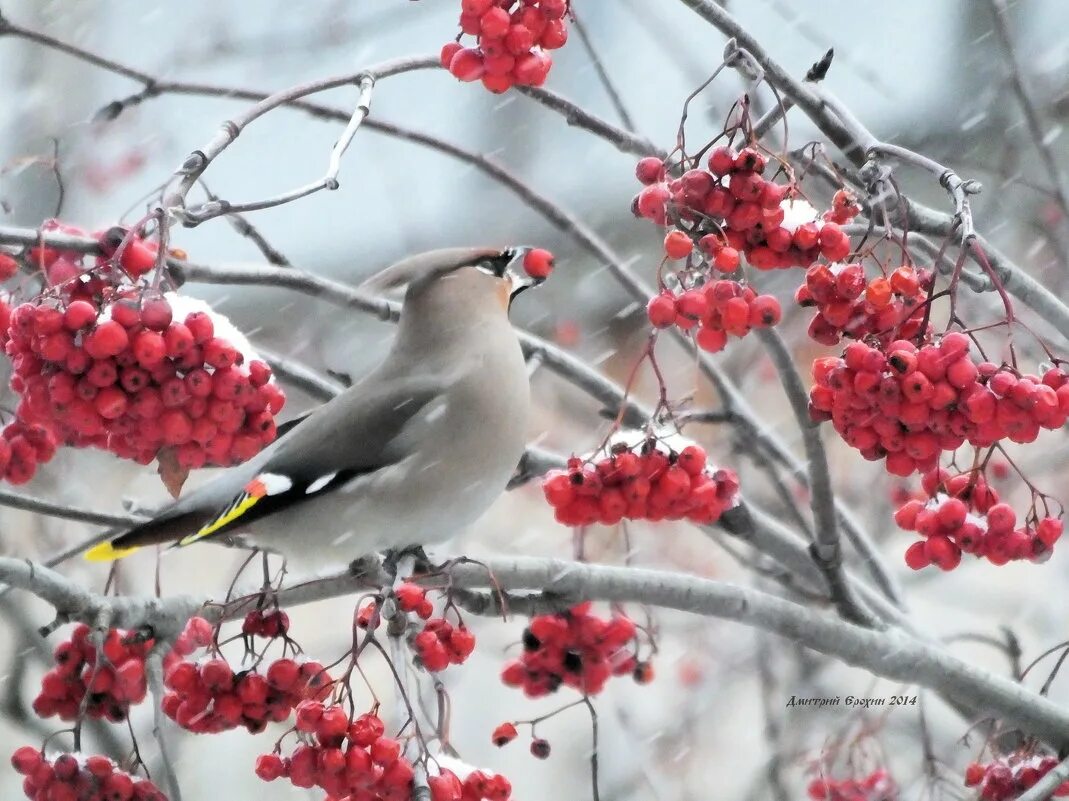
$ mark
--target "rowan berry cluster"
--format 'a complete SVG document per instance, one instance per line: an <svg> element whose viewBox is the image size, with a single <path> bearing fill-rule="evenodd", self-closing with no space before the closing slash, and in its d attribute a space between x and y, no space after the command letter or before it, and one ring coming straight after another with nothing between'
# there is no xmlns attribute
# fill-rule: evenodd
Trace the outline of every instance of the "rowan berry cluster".
<svg viewBox="0 0 1069 801"><path fill-rule="evenodd" d="M262 673L256 668L235 672L226 660L218 656L194 662L187 659L194 651L211 645L213 633L211 625L199 617L194 619L165 659L164 685L169 691L162 700L162 710L179 725L195 733L217 733L242 726L252 733L263 731L268 722L283 722L302 700L326 698L332 687L330 676L319 662L278 658Z"/></svg>
<svg viewBox="0 0 1069 801"><path fill-rule="evenodd" d="M248 613L243 621L242 633L249 636L258 636L270 639L284 637L288 634L290 622L288 616L284 611L276 609L271 611L255 610Z"/></svg>
<svg viewBox="0 0 1069 801"><path fill-rule="evenodd" d="M416 621L408 626L408 642L422 666L430 672L439 672L451 665L462 665L474 651L476 644L475 635L462 623L455 625L443 617L434 617L434 608L424 588L410 582L402 582L393 593L400 612L415 616ZM379 600L371 600L359 609L356 622L361 628L378 627Z"/></svg>
<svg viewBox="0 0 1069 801"><path fill-rule="evenodd" d="M0 437L0 475L5 481L16 485L26 483L32 479L39 464L47 463L55 454L57 447L56 438L52 431L45 426L29 423L17 417L5 426Z"/></svg>
<svg viewBox="0 0 1069 801"><path fill-rule="evenodd" d="M1033 511L1030 522L1017 527L1017 514L1010 505L1000 501L998 492L989 486L982 472L976 471L951 476L944 468L926 473L921 480L925 499L909 499L895 513L895 521L902 529L915 531L925 538L906 549L905 562L913 569L918 570L933 564L948 572L959 565L963 553L973 554L999 566L1013 560L1047 561L1063 530L1063 521L1047 514L1041 518Z"/></svg>
<svg viewBox="0 0 1069 801"><path fill-rule="evenodd" d="M554 509L557 521L565 525L580 526L598 523L613 525L624 519L657 521L686 519L699 523L712 523L737 503L739 482L734 470L709 467L704 449L692 443L676 451L654 437L644 437L636 443L618 442L610 447L607 457L585 461L577 457L569 458L566 470L551 470L542 480L542 489L547 500Z"/></svg>
<svg viewBox="0 0 1069 801"><path fill-rule="evenodd" d="M475 48L465 48L459 41L447 43L441 50L441 63L454 77L466 82L480 80L490 92L503 93L513 86L542 86L553 63L548 51L559 49L567 42L568 33L566 17L569 11L569 0L523 0L522 4L513 0L461 0L462 11L459 22L462 33L476 37Z"/></svg>
<svg viewBox="0 0 1069 801"><path fill-rule="evenodd" d="M53 652L55 666L43 676L40 693L33 702L34 713L43 718L57 716L66 722L81 718L83 703L85 714L92 718L104 718L115 723L127 719L130 707L143 701L146 694L145 659L154 642L135 632L109 629L99 650L90 640L90 628L81 623L74 628L70 638L59 643Z"/></svg>
<svg viewBox="0 0 1069 801"><path fill-rule="evenodd" d="M564 685L590 695L598 694L612 676L632 675L639 683L646 683L652 676L636 656L636 626L631 619L623 615L615 615L607 620L591 613L591 602L584 602L565 612L535 616L523 633L523 656L506 664L502 672L502 680L507 686L521 688L528 697L535 698L551 694Z"/></svg>
<svg viewBox="0 0 1069 801"><path fill-rule="evenodd" d="M0 281L6 281L13 277L18 273L19 267L19 263L15 258L8 254L0 251Z"/></svg>
<svg viewBox="0 0 1069 801"><path fill-rule="evenodd" d="M138 779L122 770L106 756L87 756L65 753L50 758L36 748L24 746L14 752L11 761L16 772L23 776L23 792L30 801L167 801L166 797L149 779Z"/></svg>
<svg viewBox="0 0 1069 801"><path fill-rule="evenodd" d="M26 255L32 264L42 264L53 286L47 293L10 311L0 339L13 363L12 388L22 397L15 414L23 423L41 425L62 442L77 447L94 446L147 465L165 449L172 449L181 468L237 464L250 458L276 437L275 417L285 401L268 364L256 359L244 338L223 318L202 302L155 290L132 281L155 265L154 245L131 234L108 232L100 240L118 254L117 259L101 256L103 266L83 270L80 254L63 253L49 248L34 248ZM29 449L20 445L15 480L30 474ZM40 445L33 452L41 462L49 449Z"/></svg>
<svg viewBox="0 0 1069 801"><path fill-rule="evenodd" d="M439 775L429 777L428 784L431 791L432 801L507 801L511 796L511 785L507 778L502 775L476 770L469 773L461 780L452 770L442 768Z"/></svg>
<svg viewBox="0 0 1069 801"><path fill-rule="evenodd" d="M658 157L645 157L637 163L636 176L645 186L631 203L634 214L658 224L675 226L666 241L666 254L673 259L689 257L695 245L715 271L735 272L744 254L749 264L761 270L810 265L822 256L831 262L843 260L851 252L849 239L836 222L820 219L810 204L792 199L792 187L762 177L768 163L764 154L751 146L738 151L723 146L712 149L705 168L688 169L677 178L670 177L668 166ZM845 222L854 205L837 206L832 218Z"/></svg>
<svg viewBox="0 0 1069 801"><path fill-rule="evenodd" d="M415 772L412 763L404 756L401 742L385 735L384 723L374 713L365 713L352 720L341 706L325 706L317 701L303 701L296 709L296 730L307 736L309 740L297 746L289 757L275 753L259 756L256 765L256 774L266 782L286 777L295 787L308 788L317 787L325 791L333 801L408 801ZM507 801L512 789L504 777L486 775L460 782L454 774L443 770L439 776L428 777L433 801L465 801L485 798L494 801Z"/></svg>
<svg viewBox="0 0 1069 801"><path fill-rule="evenodd" d="M647 307L647 314L654 327L663 329L674 325L684 330L696 328L695 341L706 352L719 352L727 345L729 335L742 338L754 328L766 328L778 324L783 314L778 299L768 294L759 295L750 287L728 279L709 281L701 287L687 290L677 296L666 290L651 299Z"/></svg>
<svg viewBox="0 0 1069 801"><path fill-rule="evenodd" d="M257 775L268 781L283 777L296 786L304 788L319 787L335 798L346 798L364 792L368 798L396 799L408 798L414 773L411 763L403 757L401 743L384 735L384 723L375 715L367 712L350 722L349 716L341 706L326 706L316 701L305 701L297 707L296 730L312 736L312 743L298 745L290 757L282 758L277 754L261 755L256 764Z"/></svg>
<svg viewBox="0 0 1069 801"><path fill-rule="evenodd" d="M814 801L898 801L898 787L886 769L878 769L862 779L841 779L835 780L824 777L813 779L807 787L807 795Z"/></svg>
<svg viewBox="0 0 1069 801"><path fill-rule="evenodd" d="M967 766L965 773L965 787L978 787L982 801L1010 801L1032 787L1058 764L1058 759L1051 755L1044 756L1030 753L1016 753L1000 757L986 764L972 763ZM1064 781L1053 791L1052 797L1069 797L1069 781Z"/></svg>
<svg viewBox="0 0 1069 801"><path fill-rule="evenodd" d="M884 459L887 471L901 477L934 469L942 451L953 451L966 442L982 448L1006 439L1023 444L1035 440L1041 428L1059 429L1069 416L1069 382L1061 368L1050 368L1041 378L988 362L975 363L970 354L970 339L964 334L955 332L944 335L939 343L918 347L911 342L898 339L882 349L858 341L846 346L842 357L820 358L813 363L814 386L810 394L810 412L815 421L831 420L841 437L870 461Z"/></svg>
<svg viewBox="0 0 1069 801"><path fill-rule="evenodd" d="M807 270L805 283L795 292L795 300L801 307L816 307L817 311L810 324L808 333L813 340L823 345L837 345L843 337L861 340L875 337L884 345L895 339L916 340L924 324L925 301L933 279L931 271L902 266L892 272L889 278L879 277L867 282L864 268L860 263L845 264L815 264ZM922 338L929 340L930 326Z"/></svg>

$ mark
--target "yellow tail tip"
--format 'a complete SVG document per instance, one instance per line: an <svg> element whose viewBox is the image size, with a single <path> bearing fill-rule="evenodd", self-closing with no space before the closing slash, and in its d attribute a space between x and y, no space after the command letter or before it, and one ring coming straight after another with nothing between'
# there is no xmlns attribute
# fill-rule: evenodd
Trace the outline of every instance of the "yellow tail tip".
<svg viewBox="0 0 1069 801"><path fill-rule="evenodd" d="M91 562L105 562L112 561L123 558L131 554L140 549L138 546L130 547L116 547L110 542L106 542L98 545L85 552L84 559Z"/></svg>

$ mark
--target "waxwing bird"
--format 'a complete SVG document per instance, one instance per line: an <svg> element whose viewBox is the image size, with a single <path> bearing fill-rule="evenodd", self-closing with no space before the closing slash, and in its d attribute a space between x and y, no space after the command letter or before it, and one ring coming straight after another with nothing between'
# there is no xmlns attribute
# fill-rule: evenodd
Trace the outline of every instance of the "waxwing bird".
<svg viewBox="0 0 1069 801"><path fill-rule="evenodd" d="M505 488L524 451L529 402L529 382L518 339L508 320L509 304L518 293L539 281L526 277L518 264L529 249L452 248L432 251L402 260L372 277L364 286L376 292L407 285L396 339L382 364L353 386L313 412L250 461L227 470L139 526L86 552L89 561L115 560L149 544L170 543L179 548L201 541L258 548L311 564L346 563L381 550L419 546L448 539L479 517Z"/></svg>

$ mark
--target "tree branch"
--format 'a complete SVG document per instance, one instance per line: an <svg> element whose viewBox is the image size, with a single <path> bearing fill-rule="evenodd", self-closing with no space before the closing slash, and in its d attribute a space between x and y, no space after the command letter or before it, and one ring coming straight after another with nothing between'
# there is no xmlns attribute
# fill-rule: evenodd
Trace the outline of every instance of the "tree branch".
<svg viewBox="0 0 1069 801"><path fill-rule="evenodd" d="M735 621L776 634L880 676L937 690L953 701L967 704L1060 747L1069 744L1069 712L1016 683L974 667L941 649L895 629L872 631L832 617L814 614L812 609L760 592L721 582L662 571L596 565L543 558L490 559L485 565L461 564L449 568L449 585L462 589L548 592L561 596L622 603L639 603ZM241 618L249 610L241 603L207 606L185 595L167 598L103 597L87 592L53 571L21 560L0 557L0 579L29 591L54 606L61 618L91 621L104 611L117 626L128 628L149 624L160 637L175 636L189 616L199 611L212 621ZM369 587L369 579L346 572L283 589L276 596L283 609L356 592ZM440 586L440 575L415 579L426 586ZM248 595L248 606L257 603L259 590Z"/></svg>
<svg viewBox="0 0 1069 801"><path fill-rule="evenodd" d="M868 626L878 625L878 620L860 606L852 594L843 574L842 565L842 549L838 534L834 498L826 455L819 428L808 415L808 395L788 348L777 330L769 328L756 331L776 369L798 426L802 433L808 469L815 537L810 550L827 583L831 599L845 619Z"/></svg>
<svg viewBox="0 0 1069 801"><path fill-rule="evenodd" d="M1064 177L1055 159L1044 132L1037 106L1027 86L1009 27L1009 13L1005 0L988 0L992 15L994 32L1000 46L1005 63L1007 75L1021 108L1033 144L1045 167L1064 222L1069 220L1069 196Z"/></svg>

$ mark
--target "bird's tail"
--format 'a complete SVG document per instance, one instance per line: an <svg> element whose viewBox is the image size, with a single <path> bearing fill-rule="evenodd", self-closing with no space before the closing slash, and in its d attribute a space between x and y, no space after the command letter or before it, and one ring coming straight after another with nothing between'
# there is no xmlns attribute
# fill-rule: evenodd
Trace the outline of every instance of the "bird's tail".
<svg viewBox="0 0 1069 801"><path fill-rule="evenodd" d="M119 544L119 539L101 543L85 552L84 559L91 562L105 562L114 561L125 557L139 550L141 546L134 546L124 547Z"/></svg>
<svg viewBox="0 0 1069 801"><path fill-rule="evenodd" d="M171 511L148 520L113 539L99 544L85 552L84 560L94 562L108 562L123 558L135 552L144 546L172 542L198 529L202 521L203 515L197 511L178 513Z"/></svg>

